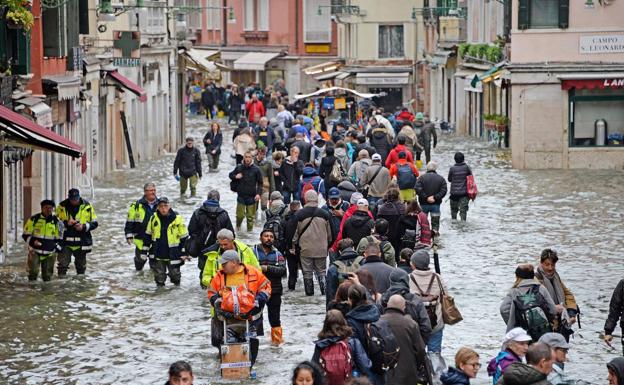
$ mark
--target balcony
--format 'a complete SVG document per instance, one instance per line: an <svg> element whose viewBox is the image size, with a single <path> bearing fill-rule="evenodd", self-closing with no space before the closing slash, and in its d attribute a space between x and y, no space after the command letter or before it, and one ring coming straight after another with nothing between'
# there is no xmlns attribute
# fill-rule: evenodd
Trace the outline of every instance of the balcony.
<svg viewBox="0 0 624 385"><path fill-rule="evenodd" d="M452 45L466 41L467 35L466 26L468 21L464 18L460 18L455 16L441 16L438 23L439 31L439 37L438 41L440 45Z"/></svg>
<svg viewBox="0 0 624 385"><path fill-rule="evenodd" d="M462 19L466 19L467 13L467 7L426 7L422 8L415 8L413 11L413 18L415 19L418 14L422 15L425 21L432 22L437 22L440 17L452 17Z"/></svg>

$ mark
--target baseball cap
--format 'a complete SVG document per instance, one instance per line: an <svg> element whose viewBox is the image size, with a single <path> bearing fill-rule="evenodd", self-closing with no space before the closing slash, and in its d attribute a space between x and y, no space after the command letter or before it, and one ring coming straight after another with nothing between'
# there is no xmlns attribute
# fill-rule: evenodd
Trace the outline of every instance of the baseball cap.
<svg viewBox="0 0 624 385"><path fill-rule="evenodd" d="M545 344L554 349L556 348L565 349L569 349L570 346L562 335L558 333L548 332L550 333L546 333L540 337L538 342L541 342Z"/></svg>
<svg viewBox="0 0 624 385"><path fill-rule="evenodd" d="M169 204L170 202L168 198L163 196L158 199L158 204L163 203Z"/></svg>
<svg viewBox="0 0 624 385"><path fill-rule="evenodd" d="M235 250L226 250L221 256L218 262L222 265L228 262L236 262L240 263L240 258L238 254Z"/></svg>
<svg viewBox="0 0 624 385"><path fill-rule="evenodd" d="M525 330L519 327L517 327L507 332L503 340L504 344L508 343L512 341L520 342L531 341L532 339L527 333Z"/></svg>
<svg viewBox="0 0 624 385"><path fill-rule="evenodd" d="M382 160L381 155L376 153L372 155L372 160L375 161L377 160L380 161Z"/></svg>
<svg viewBox="0 0 624 385"><path fill-rule="evenodd" d="M333 187L329 190L328 197L328 198L332 199L333 198L340 198L340 192L338 188L334 187Z"/></svg>
<svg viewBox="0 0 624 385"><path fill-rule="evenodd" d="M367 200L363 198L362 198L357 201L357 206L368 206L369 204Z"/></svg>
<svg viewBox="0 0 624 385"><path fill-rule="evenodd" d="M49 199L45 199L40 202L40 206L42 207L46 206L50 206L54 207L55 205L55 204L54 200Z"/></svg>
<svg viewBox="0 0 624 385"><path fill-rule="evenodd" d="M80 199L80 194L79 190L75 188L71 188L68 193L68 198L71 199Z"/></svg>

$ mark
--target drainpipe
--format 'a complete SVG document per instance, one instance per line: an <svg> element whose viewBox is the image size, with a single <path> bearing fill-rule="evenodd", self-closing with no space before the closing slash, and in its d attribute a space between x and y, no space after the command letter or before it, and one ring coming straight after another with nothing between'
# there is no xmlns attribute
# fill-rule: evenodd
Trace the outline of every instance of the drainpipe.
<svg viewBox="0 0 624 385"><path fill-rule="evenodd" d="M227 8L227 0L223 0L223 6L222 27L222 46L225 47L227 46L227 35L228 23L227 25L228 19L228 14L229 10Z"/></svg>

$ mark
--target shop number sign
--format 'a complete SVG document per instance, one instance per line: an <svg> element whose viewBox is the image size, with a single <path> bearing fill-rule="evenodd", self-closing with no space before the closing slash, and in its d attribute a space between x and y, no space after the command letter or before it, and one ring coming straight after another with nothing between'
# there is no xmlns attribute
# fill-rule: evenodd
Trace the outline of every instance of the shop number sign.
<svg viewBox="0 0 624 385"><path fill-rule="evenodd" d="M598 35L594 36L580 36L579 47L579 52L582 54L609 53L624 53L624 35Z"/></svg>

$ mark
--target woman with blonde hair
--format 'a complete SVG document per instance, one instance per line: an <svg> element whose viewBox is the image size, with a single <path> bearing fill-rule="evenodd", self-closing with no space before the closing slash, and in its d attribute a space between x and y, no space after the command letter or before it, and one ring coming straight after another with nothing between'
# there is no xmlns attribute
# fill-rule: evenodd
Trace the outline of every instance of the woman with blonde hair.
<svg viewBox="0 0 624 385"><path fill-rule="evenodd" d="M241 164L245 153L249 151L249 152L253 152L256 148L256 144L253 136L248 126L241 130L240 134L236 136L233 143L234 149L236 156L236 165Z"/></svg>
<svg viewBox="0 0 624 385"><path fill-rule="evenodd" d="M467 347L462 347L457 352L455 356L455 367L449 367L448 370L441 375L440 379L443 385L470 385L470 378L475 378L481 366L478 353L472 349Z"/></svg>

